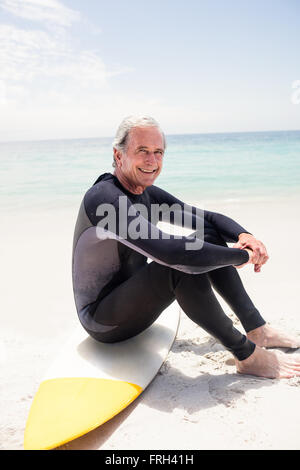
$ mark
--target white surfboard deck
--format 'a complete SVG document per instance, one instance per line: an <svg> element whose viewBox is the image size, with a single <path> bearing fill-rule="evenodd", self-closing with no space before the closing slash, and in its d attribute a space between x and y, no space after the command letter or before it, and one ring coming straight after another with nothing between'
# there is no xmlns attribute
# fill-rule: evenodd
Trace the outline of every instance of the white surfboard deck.
<svg viewBox="0 0 300 470"><path fill-rule="evenodd" d="M34 398L29 414L25 430L24 443L24 449L51 449L70 441L92 430L110 419L121 411L133 401L147 386L155 376L166 358L176 336L179 324L180 310L179 304L175 300L148 329L134 337L117 343L100 343L89 336L81 326L78 327L47 372Z"/></svg>

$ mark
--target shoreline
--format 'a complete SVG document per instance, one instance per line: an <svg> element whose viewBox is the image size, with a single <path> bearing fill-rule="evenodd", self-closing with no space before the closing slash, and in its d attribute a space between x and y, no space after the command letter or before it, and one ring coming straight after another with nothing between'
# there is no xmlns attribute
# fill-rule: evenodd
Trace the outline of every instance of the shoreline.
<svg viewBox="0 0 300 470"><path fill-rule="evenodd" d="M213 205L228 207L234 207L238 205L269 204L275 203L282 205L300 204L300 191L294 191L275 194L268 194L248 195L239 194L231 197L211 196L199 198L191 197L181 197L176 194L176 191L173 191L167 190L187 204L195 205L201 208L213 210ZM84 193L83 191L82 196L73 196L73 201L67 204L59 200L53 201L48 199L42 202L38 205L25 204L17 206L10 203L6 206L3 202L0 207L3 217L14 217L18 216L23 217L41 215L52 215L57 216L57 214L77 213L79 209ZM158 187L165 189L162 185Z"/></svg>

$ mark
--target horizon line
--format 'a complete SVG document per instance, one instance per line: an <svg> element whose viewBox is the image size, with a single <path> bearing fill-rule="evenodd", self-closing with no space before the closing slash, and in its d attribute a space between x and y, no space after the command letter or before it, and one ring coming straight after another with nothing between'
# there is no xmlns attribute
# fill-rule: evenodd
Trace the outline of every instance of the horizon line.
<svg viewBox="0 0 300 470"><path fill-rule="evenodd" d="M245 131L231 131L227 132L223 131L219 132L201 132L185 133L165 134L166 137L183 136L206 135L241 134L260 133L283 132L299 132L300 129L283 129L279 130L267 130ZM99 136L95 137L78 137L56 138L30 139L26 140L0 140L0 144L11 143L20 143L41 142L64 141L87 140L114 139L114 136Z"/></svg>

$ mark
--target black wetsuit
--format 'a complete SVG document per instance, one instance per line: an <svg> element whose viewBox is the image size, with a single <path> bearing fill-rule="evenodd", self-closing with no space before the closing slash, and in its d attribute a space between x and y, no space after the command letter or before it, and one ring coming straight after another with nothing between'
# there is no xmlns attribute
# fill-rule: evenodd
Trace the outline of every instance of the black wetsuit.
<svg viewBox="0 0 300 470"><path fill-rule="evenodd" d="M165 236L163 232L156 227L157 221L169 218L171 223L175 222L174 214L169 211L152 211L154 205L169 207L176 203L181 208L194 210L190 226L193 230L197 227L195 209L155 185L147 187L141 195L133 194L124 188L114 174L106 173L101 175L85 195L80 208L74 234L72 270L75 301L80 323L92 337L101 342L117 342L136 335L151 325L168 305L176 299L183 310L190 318L216 338L241 361L253 352L255 345L234 327L232 321L224 313L213 291L212 286L225 300L239 318L246 332L266 323L247 294L235 267L248 261L249 256L246 250L228 247L226 242L236 242L240 233L248 232L231 218L214 212L202 211L204 227L201 233L204 238L201 249L187 250L186 243L199 238L199 231L187 237ZM115 210L116 217L110 226L104 224L108 205ZM142 236L138 237L125 230L135 221ZM119 216L121 208L126 206L128 217L120 222ZM148 215L139 211L137 204L143 204L148 210ZM148 257L154 261L147 262Z"/></svg>

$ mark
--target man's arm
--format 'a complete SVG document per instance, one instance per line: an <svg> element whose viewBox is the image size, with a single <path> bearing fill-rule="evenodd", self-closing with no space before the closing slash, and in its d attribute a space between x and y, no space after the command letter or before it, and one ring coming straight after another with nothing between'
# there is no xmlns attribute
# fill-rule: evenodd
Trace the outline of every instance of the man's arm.
<svg viewBox="0 0 300 470"><path fill-rule="evenodd" d="M202 224L204 228L204 234L212 225L219 233L225 242L233 243L238 241L240 235L244 233L253 235L235 221L229 217L219 213L200 209L185 203L161 188L153 185L148 190L159 205L164 204L170 207L175 204L178 204L181 208L181 210L192 215L186 218L184 227L194 229ZM167 220L176 224L177 219L173 212L170 218L167 210L161 214L160 220Z"/></svg>
<svg viewBox="0 0 300 470"><path fill-rule="evenodd" d="M165 202L169 207L175 204L178 204L183 212L184 209L194 215L186 220L191 222L189 226L185 224L185 227L195 229L195 224L203 224L203 234L204 236L209 234L211 228L215 229L225 242L235 242L234 248L238 248L242 249L249 248L254 253L251 261L254 265L254 272L260 272L261 266L266 263L269 258L265 245L239 224L229 217L219 213L199 209L193 206L185 204L180 200L174 196L158 187L152 186L151 188L152 194L160 205ZM173 215L169 218L167 211L161 215L161 220L167 219L171 223L176 223L177 219Z"/></svg>
<svg viewBox="0 0 300 470"><path fill-rule="evenodd" d="M100 189L95 185L88 192L85 197L85 207L87 215L92 223L97 229L99 238L113 238L157 262L188 273L196 274L231 265L237 266L249 262L249 255L246 250L221 246L199 240L194 237L179 237L164 233L140 214L124 193L119 189L110 184ZM104 202L113 206L115 214L115 222L107 226L107 214L101 211ZM120 204L125 204L126 214L126 220L123 219L121 225L119 221L123 218L119 216L122 209ZM192 245L196 241L200 249L187 249L187 244ZM136 236L136 231L129 229L137 226L141 236Z"/></svg>

